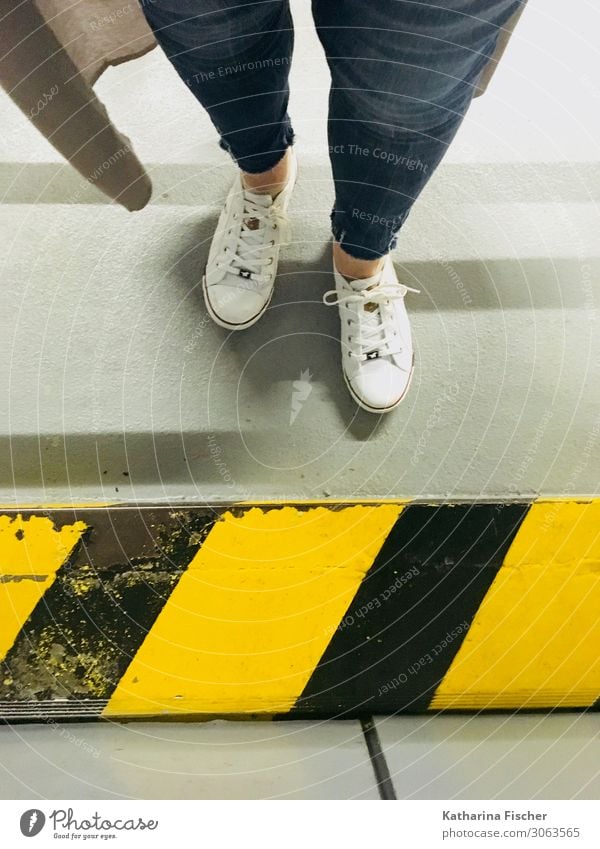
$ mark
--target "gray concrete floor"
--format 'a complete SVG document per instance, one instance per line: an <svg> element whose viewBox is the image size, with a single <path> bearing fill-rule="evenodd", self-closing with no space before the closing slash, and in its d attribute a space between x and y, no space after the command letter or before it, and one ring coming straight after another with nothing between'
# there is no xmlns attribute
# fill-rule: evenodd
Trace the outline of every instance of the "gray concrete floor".
<svg viewBox="0 0 600 849"><path fill-rule="evenodd" d="M378 732L398 797L414 799L598 799L600 794L600 714L563 714L550 715L486 716L382 717L377 722Z"/></svg>
<svg viewBox="0 0 600 849"><path fill-rule="evenodd" d="M568 7L556 0L532 0L489 91L474 104L454 146L410 217L395 256L403 279L423 292L409 297L417 355L415 384L403 407L383 421L358 411L347 394L340 374L336 312L321 305L321 294L331 286L327 213L333 197L325 144L326 67L304 3L292 3L298 26L291 111L297 130L301 175L292 210L294 241L285 253L273 306L260 324L245 334L229 335L209 323L198 286L216 214L234 171L207 119L159 51L105 73L97 90L152 172L156 187L153 204L133 216L105 202L93 187L84 187L30 126L4 95L1 102L4 135L0 147L0 230L3 242L0 328L0 488L1 501L317 498L328 497L465 498L598 493L600 338L596 331L600 270L600 122L597 44L587 39L597 16L591 5L580 7L575 32ZM308 397L290 425L294 383L309 380Z"/></svg>
<svg viewBox="0 0 600 849"><path fill-rule="evenodd" d="M327 799L379 799L375 775L359 722L253 722L81 724L0 727L0 799L117 799L121 798L238 799L290 798ZM397 798L424 799L595 799L600 795L599 715L563 714L550 716L381 717L375 723Z"/></svg>

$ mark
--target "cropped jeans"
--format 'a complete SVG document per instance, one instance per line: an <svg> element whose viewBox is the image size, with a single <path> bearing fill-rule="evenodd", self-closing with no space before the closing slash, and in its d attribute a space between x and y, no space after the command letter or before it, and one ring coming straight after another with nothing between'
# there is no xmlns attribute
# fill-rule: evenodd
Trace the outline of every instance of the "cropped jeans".
<svg viewBox="0 0 600 849"><path fill-rule="evenodd" d="M331 219L333 235L347 253L357 258L374 259L390 252L413 204L448 149L476 90L478 79L493 53L502 27L522 3L515 0L312 0L313 19L331 72L328 124L329 153L335 186L335 199ZM220 135L221 143L245 172L260 173L273 167L293 142L293 131L288 111L288 82L294 35L288 0L140 0L146 17L167 57L209 115Z"/></svg>

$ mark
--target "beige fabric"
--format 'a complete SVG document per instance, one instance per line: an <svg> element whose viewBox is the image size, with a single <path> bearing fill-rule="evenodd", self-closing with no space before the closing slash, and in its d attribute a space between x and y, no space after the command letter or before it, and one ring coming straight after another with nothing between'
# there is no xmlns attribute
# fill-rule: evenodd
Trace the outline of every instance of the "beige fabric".
<svg viewBox="0 0 600 849"><path fill-rule="evenodd" d="M91 84L107 65L139 55L154 46L153 36L135 0L130 0L132 10L129 16L117 16L113 24L93 27L91 22L127 6L122 0L41 0L39 6L32 0L0 0L0 18L2 22L2 50L0 54L0 83L28 118L65 158L87 179L107 195L130 210L141 209L151 197L151 181L131 148L129 141L112 124L104 107L94 94Z"/></svg>
<svg viewBox="0 0 600 849"><path fill-rule="evenodd" d="M151 182L144 168L132 150L128 139L119 133L110 120L105 109L93 92L92 85L107 66L140 56L155 45L153 35L144 18L138 0L0 0L0 16L3 35L0 62L0 83L36 127L79 172L107 195L130 210L140 209L150 200ZM520 14L521 8L502 32L495 55L480 77L477 94L482 94L487 87Z"/></svg>
<svg viewBox="0 0 600 849"><path fill-rule="evenodd" d="M480 77L478 83L478 89L475 96L479 96L485 92L503 54L506 48L511 35L525 7L527 0L522 0L522 5L517 11L509 20L499 36L495 51Z"/></svg>
<svg viewBox="0 0 600 849"><path fill-rule="evenodd" d="M139 56L155 46L154 36L144 17L138 0L36 0L36 4L46 21L68 53L74 63L88 83L93 84L107 67Z"/></svg>

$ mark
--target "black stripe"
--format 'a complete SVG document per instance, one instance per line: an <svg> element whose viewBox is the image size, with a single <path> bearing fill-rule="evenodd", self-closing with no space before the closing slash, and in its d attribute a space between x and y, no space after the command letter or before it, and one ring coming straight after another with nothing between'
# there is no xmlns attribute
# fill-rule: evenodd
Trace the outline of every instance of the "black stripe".
<svg viewBox="0 0 600 849"><path fill-rule="evenodd" d="M428 707L435 689L443 678L503 560L508 549L528 509L528 505L514 503L446 506L412 505L405 509L392 530L296 705L293 713L300 715L333 715L358 716L371 713L420 712Z"/></svg>
<svg viewBox="0 0 600 849"><path fill-rule="evenodd" d="M170 508L132 509L102 510L52 511L48 514L59 528L78 519L89 525L89 530L69 561L59 571L55 581L35 608L0 667L0 701L13 703L62 698L77 700L109 698L178 581L213 525L216 514L211 509L175 510Z"/></svg>

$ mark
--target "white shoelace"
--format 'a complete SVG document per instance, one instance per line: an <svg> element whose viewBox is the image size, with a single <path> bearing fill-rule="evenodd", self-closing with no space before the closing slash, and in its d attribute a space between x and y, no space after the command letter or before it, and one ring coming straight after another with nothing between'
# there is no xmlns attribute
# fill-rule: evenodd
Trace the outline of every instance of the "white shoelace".
<svg viewBox="0 0 600 849"><path fill-rule="evenodd" d="M323 303L328 306L343 304L356 304L357 308L352 323L358 326L358 334L356 338L357 351L350 351L350 355L362 360L374 350L382 351L383 356L401 352L401 348L392 350L392 343L397 343L396 330L392 322L382 316L380 307L394 300L403 299L408 291L420 294L420 290L412 288L400 283L381 283L372 288L367 288L360 290L350 290L345 294L340 294L336 289L327 291L323 297ZM364 304L372 304L377 305L377 309L370 311L365 309Z"/></svg>
<svg viewBox="0 0 600 849"><path fill-rule="evenodd" d="M240 284L240 270L247 273L243 276L249 283L264 287L272 278L263 270L273 263L272 251L276 242L276 238L267 238L278 230L280 231L278 241L280 245L286 242L288 220L268 195L262 196L244 191L243 200L243 211L234 216L234 225L229 231L229 235L242 218L239 234L234 248L226 247L223 261L218 264L236 277L232 280L224 279L221 284L228 282L237 288Z"/></svg>

